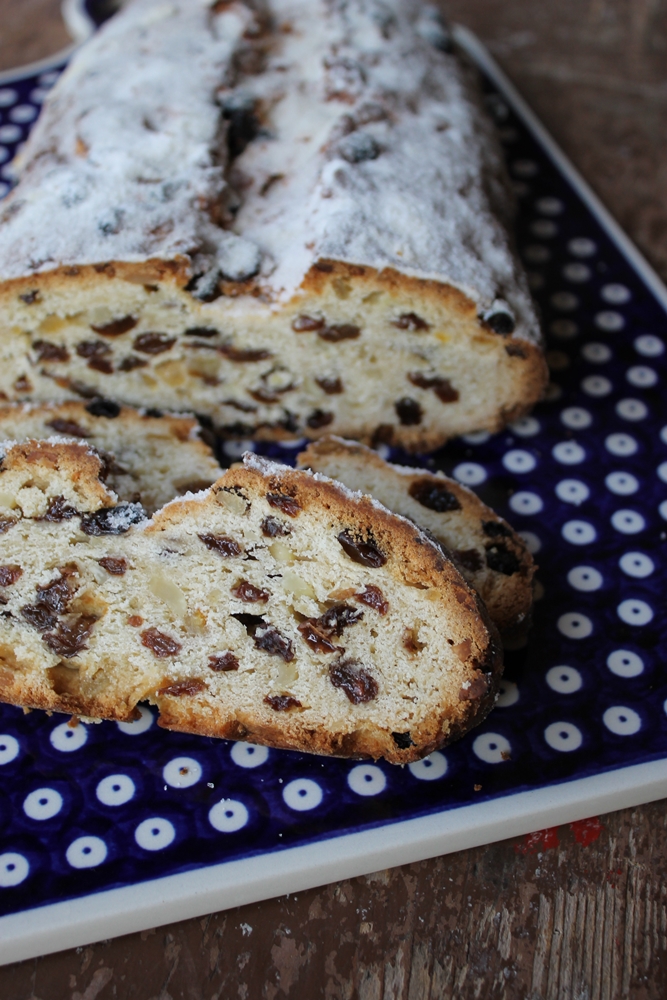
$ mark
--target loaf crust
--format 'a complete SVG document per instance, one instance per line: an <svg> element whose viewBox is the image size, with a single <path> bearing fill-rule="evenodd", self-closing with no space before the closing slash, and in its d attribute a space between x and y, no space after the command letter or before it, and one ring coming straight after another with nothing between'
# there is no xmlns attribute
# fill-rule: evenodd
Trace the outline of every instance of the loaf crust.
<svg viewBox="0 0 667 1000"><path fill-rule="evenodd" d="M206 488L219 478L222 471L209 446L201 438L202 429L196 420L188 415L151 414L98 398L87 402L71 401L58 404L0 404L0 440L24 441L28 439L47 439L56 435L83 440L102 455L106 485L122 501L141 503L150 514L180 494Z"/></svg>
<svg viewBox="0 0 667 1000"><path fill-rule="evenodd" d="M210 490L173 501L147 521L133 505L117 503L98 478L103 466L93 452L78 443L30 442L8 447L0 474L3 503L13 490L16 504L3 511L1 545L0 698L11 703L99 718L132 719L139 700L149 700L160 708L160 724L173 729L340 756L382 757L398 764L418 759L480 722L493 705L502 668L497 633L478 598L451 563L413 524L326 479L250 457L243 468L229 470ZM93 512L53 519L23 516L20 483L42 477L43 510L62 488L66 470ZM368 604L367 591L372 583L381 594Z"/></svg>
<svg viewBox="0 0 667 1000"><path fill-rule="evenodd" d="M315 438L332 431L368 441L390 440L412 449L434 447L453 435L484 427L493 431L532 407L547 379L535 313L505 227L509 200L499 151L468 68L446 48L445 31L416 0L272 0L265 6L237 3L163 5L160 0L133 0L85 47L61 79L22 155L20 181L0 215L0 389L9 400L66 398L95 393L137 405L198 410L231 436L276 439L302 434ZM189 72L173 74L177 61L187 62Z"/></svg>
<svg viewBox="0 0 667 1000"><path fill-rule="evenodd" d="M371 494L388 508L418 524L443 546L468 582L482 598L491 618L504 636L512 638L529 624L533 598L532 581L536 568L534 561L521 537L471 490L445 475L418 468L398 466L385 461L378 453L360 444L331 436L311 444L297 457L298 466L322 473L340 481L353 490Z"/></svg>

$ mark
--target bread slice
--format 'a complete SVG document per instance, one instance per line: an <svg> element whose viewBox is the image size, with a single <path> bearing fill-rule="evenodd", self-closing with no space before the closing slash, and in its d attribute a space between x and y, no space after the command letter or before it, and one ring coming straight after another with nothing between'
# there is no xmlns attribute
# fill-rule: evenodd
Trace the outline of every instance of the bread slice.
<svg viewBox="0 0 667 1000"><path fill-rule="evenodd" d="M523 541L511 527L469 489L444 475L417 468L403 467L386 462L374 451L355 442L328 437L310 445L297 458L298 467L307 468L340 481L353 490L372 495L389 509L412 520L430 533L454 560L463 576L482 598L491 618L502 633L511 636L529 621L532 602L532 580L536 567Z"/></svg>
<svg viewBox="0 0 667 1000"><path fill-rule="evenodd" d="M173 729L319 753L387 759L398 764L415 760L468 731L493 707L502 668L497 633L478 598L444 554L414 525L327 479L247 455L244 468L229 469L209 490L174 500L148 521L137 505L119 503L99 479L104 470L97 454L80 442L29 442L8 446L0 470L0 697L9 703L101 718L132 720L138 701L147 700L159 707L161 725ZM51 513L54 497L61 498L57 512Z"/></svg>
<svg viewBox="0 0 667 1000"><path fill-rule="evenodd" d="M0 404L0 440L25 441L29 439L47 439L56 435L85 441L102 454L106 485L123 501L139 502L150 514L181 493L205 489L218 478L222 471L209 446L201 438L202 428L192 416L149 413L122 406L110 400L97 398L87 402L71 401L59 404Z"/></svg>
<svg viewBox="0 0 667 1000"><path fill-rule="evenodd" d="M333 432L368 442L393 442L409 449L432 449L453 435L483 428L496 431L537 402L548 380L536 315L507 229L512 204L499 147L482 107L475 76L453 51L432 7L413 0L275 0L166 4L161 0L130 0L75 57L55 87L18 163L19 182L0 209L0 392L9 401L110 397L128 404L207 414L227 436L273 439Z"/></svg>

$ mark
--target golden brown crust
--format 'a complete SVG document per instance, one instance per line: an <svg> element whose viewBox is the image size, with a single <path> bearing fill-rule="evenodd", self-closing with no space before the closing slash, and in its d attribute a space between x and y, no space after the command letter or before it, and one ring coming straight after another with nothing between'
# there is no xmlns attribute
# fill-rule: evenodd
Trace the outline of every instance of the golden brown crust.
<svg viewBox="0 0 667 1000"><path fill-rule="evenodd" d="M32 439L24 442L6 444L0 467L0 480L3 493L15 496L16 509L21 509L25 490L42 490L50 497L61 495L49 486L70 484L72 493L78 502L77 510L90 511L113 505L115 498L102 483L104 472L103 463L95 450L77 443L64 441L56 443Z"/></svg>

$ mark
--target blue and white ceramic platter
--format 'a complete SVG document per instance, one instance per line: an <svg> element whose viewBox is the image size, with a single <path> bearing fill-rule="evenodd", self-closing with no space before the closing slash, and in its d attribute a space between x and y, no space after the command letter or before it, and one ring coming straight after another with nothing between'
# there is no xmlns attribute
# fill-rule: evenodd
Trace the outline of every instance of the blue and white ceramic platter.
<svg viewBox="0 0 667 1000"><path fill-rule="evenodd" d="M507 653L502 696L487 722L458 743L406 768L329 759L161 731L148 707L136 723L68 726L65 718L0 705L0 962L18 959L498 839L667 795L667 674L664 667L667 515L666 291L553 143L473 36L459 28L456 38L482 69L489 107L498 125L519 199L517 239L544 320L552 379L547 399L532 414L495 436L471 434L426 457L387 451L389 459L441 469L475 489L522 533L540 566L533 628L526 646ZM20 78L0 80L0 194L9 190L13 152L25 138L62 65L36 69ZM295 445L257 448L291 464L298 449ZM226 444L230 461L248 444Z"/></svg>

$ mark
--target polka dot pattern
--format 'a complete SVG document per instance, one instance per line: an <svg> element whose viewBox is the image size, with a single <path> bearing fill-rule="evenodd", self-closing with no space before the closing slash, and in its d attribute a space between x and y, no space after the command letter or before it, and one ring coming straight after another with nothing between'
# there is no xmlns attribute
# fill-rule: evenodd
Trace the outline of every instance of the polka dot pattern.
<svg viewBox="0 0 667 1000"><path fill-rule="evenodd" d="M665 315L662 307L508 105L491 88L489 106L500 124L519 201L517 239L544 322L552 378L542 404L497 435L481 430L449 443L440 453L415 457L383 445L383 456L403 464L430 463L478 492L511 522L539 561L533 626L527 638L506 649L506 670L495 711L465 739L406 767L323 758L169 732L157 727L155 711L143 704L135 721L69 726L66 719L0 706L0 913L78 896L83 883L92 892L317 841L326 852L326 838L408 819L667 756L667 683L657 652L667 641L661 602L667 583L658 551L667 538L667 437ZM0 198L12 184L10 161L59 73L55 71L0 86ZM292 464L301 442L267 445L226 441L223 452L230 463L248 448Z"/></svg>

